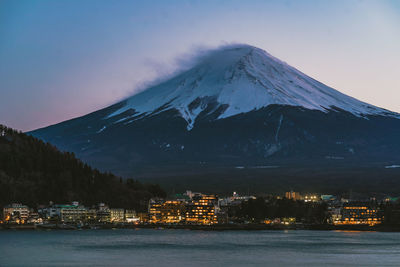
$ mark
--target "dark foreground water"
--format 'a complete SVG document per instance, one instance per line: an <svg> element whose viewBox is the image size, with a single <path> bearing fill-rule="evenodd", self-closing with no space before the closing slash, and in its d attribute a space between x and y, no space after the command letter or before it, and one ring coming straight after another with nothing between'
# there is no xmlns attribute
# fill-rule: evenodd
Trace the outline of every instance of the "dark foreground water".
<svg viewBox="0 0 400 267"><path fill-rule="evenodd" d="M400 233L358 232L314 231L229 231L219 232L205 231L141 229L137 230L94 230L72 231L0 231L0 266L228 266L242 266L246 265L263 266L400 266Z"/></svg>

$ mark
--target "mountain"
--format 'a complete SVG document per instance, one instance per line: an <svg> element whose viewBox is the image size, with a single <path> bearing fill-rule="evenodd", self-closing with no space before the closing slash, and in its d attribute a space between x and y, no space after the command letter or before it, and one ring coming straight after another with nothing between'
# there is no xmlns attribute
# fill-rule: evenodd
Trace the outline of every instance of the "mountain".
<svg viewBox="0 0 400 267"><path fill-rule="evenodd" d="M310 189L323 187L330 183L320 181L327 178L335 186L347 184L348 180L359 181L354 186L359 187L382 180L381 172L390 172L384 177L399 177L399 169L395 168L400 161L400 114L396 113L359 101L321 83L258 48L246 45L224 47L210 52L197 60L193 67L144 91L111 106L84 116L34 131L29 134L55 144L59 149L73 151L80 158L98 168L126 176L133 175L142 179L156 180L167 184L171 182L178 188L191 187L207 189L211 181L219 186L245 188L256 186L260 191L267 188L282 189L293 185L307 189L302 181L307 179Z"/></svg>
<svg viewBox="0 0 400 267"><path fill-rule="evenodd" d="M104 202L114 207L134 208L138 210L147 210L146 200L154 196L164 196L165 192L157 185L144 185L132 179L124 181L111 173L102 173L75 158L73 153L59 151L52 145L4 126L0 124L0 207L10 203L21 202L33 207L39 204L48 204L50 200L59 203L66 203L74 201L79 201L86 205L91 205Z"/></svg>
<svg viewBox="0 0 400 267"><path fill-rule="evenodd" d="M250 46L241 46L211 53L193 68L165 82L151 88L126 100L123 106L105 117L111 118L130 110L136 112L120 119L115 122L130 123L141 118L151 115L155 115L164 111L172 109L178 110L180 115L187 123L187 130L191 130L194 126L196 118L208 108L207 114L216 113L218 119L228 118L241 113L245 113L263 108L273 104L278 105L302 107L311 110L317 110L325 112L336 108L347 111L357 116L376 115L384 115L400 118L399 114L395 114L362 102L347 96L305 75L294 68L268 54L264 51ZM102 127L99 131L106 129Z"/></svg>

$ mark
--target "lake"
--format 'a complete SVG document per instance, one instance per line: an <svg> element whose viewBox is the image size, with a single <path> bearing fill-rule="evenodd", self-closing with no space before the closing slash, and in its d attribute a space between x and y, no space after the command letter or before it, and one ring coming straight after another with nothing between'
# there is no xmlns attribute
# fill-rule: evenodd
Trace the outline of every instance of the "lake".
<svg viewBox="0 0 400 267"><path fill-rule="evenodd" d="M400 266L400 233L364 232L329 231L225 231L221 232L213 231L134 229L119 229L117 230L48 231L18 230L6 230L0 231L0 266L228 266L322 266Z"/></svg>

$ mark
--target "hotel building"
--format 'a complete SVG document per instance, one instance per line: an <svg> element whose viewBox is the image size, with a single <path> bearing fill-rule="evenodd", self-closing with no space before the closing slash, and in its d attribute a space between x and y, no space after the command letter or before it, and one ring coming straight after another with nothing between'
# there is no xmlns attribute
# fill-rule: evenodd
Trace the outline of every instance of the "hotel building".
<svg viewBox="0 0 400 267"><path fill-rule="evenodd" d="M149 216L149 222L152 223L161 223L162 221L161 212L162 206L164 202L162 199L150 199L149 204L148 210Z"/></svg>
<svg viewBox="0 0 400 267"><path fill-rule="evenodd" d="M334 224L341 225L358 225L362 224L371 226L382 223L383 217L379 209L377 208L370 207L366 205L360 204L353 204L349 203L342 206L341 216L341 220L334 222Z"/></svg>
<svg viewBox="0 0 400 267"><path fill-rule="evenodd" d="M72 205L55 205L55 209L59 209L60 218L62 222L67 222L69 223L81 221L85 221L87 218L87 209L83 206L79 205L79 203L74 201Z"/></svg>
<svg viewBox="0 0 400 267"><path fill-rule="evenodd" d="M200 224L207 225L219 223L218 222L217 214L218 210L218 200L216 196L212 195L197 194L192 197L191 201L187 204L186 209L186 222L192 224Z"/></svg>
<svg viewBox="0 0 400 267"><path fill-rule="evenodd" d="M3 208L3 217L5 221L14 221L18 223L22 223L26 222L29 216L30 211L28 206L20 204L21 203L15 203L8 205Z"/></svg>

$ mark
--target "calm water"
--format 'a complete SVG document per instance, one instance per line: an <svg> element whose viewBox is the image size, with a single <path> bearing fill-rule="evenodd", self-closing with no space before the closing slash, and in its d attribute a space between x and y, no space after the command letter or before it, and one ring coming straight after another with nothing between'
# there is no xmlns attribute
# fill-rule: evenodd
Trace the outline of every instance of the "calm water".
<svg viewBox="0 0 400 267"><path fill-rule="evenodd" d="M141 229L139 230L100 230L66 231L0 231L0 266L184 266L241 266L245 265L260 266L319 266L323 265L336 266L400 266L400 233L351 232L309 231L232 231L218 232L179 230L163 230Z"/></svg>

